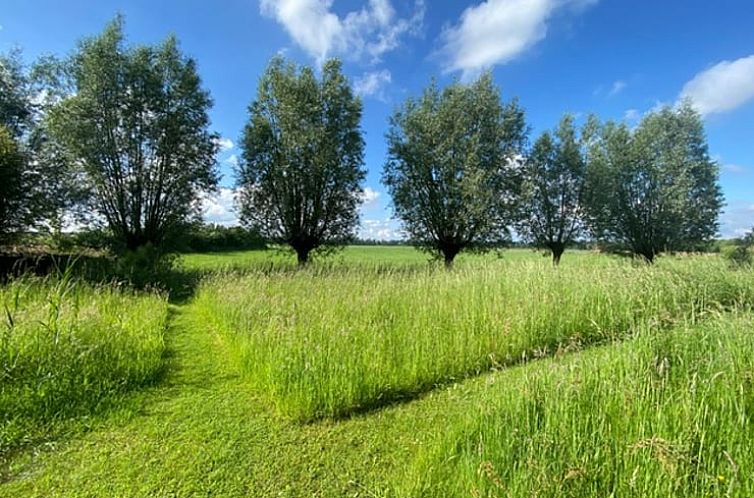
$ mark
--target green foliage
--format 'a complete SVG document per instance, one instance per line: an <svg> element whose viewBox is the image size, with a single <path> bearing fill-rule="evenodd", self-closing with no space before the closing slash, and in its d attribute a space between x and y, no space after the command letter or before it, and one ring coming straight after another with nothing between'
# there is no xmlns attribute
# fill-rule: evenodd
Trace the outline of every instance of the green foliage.
<svg viewBox="0 0 754 498"><path fill-rule="evenodd" d="M657 255L666 251L696 250L703 247L717 234L719 214L722 206L722 194L718 179L718 166L709 156L702 120L689 102L677 108L668 107L646 116L635 130L631 130L624 124L607 123L590 147L588 168L590 224L596 236L605 241L627 247L631 252L652 262Z"/></svg>
<svg viewBox="0 0 754 498"><path fill-rule="evenodd" d="M265 242L260 234L251 229L236 226L228 227L215 224L195 223L188 229L181 242L181 249L190 252L213 252L254 250L267 248Z"/></svg>
<svg viewBox="0 0 754 498"><path fill-rule="evenodd" d="M27 196L25 168L25 158L21 152L14 138L6 127L0 124L0 245L9 242L13 236L28 226L30 215Z"/></svg>
<svg viewBox="0 0 754 498"><path fill-rule="evenodd" d="M30 93L29 82L21 61L19 52L15 51L7 54L0 54L0 125L4 126L13 137L19 138L28 130L32 117L32 105L30 101Z"/></svg>
<svg viewBox="0 0 754 498"><path fill-rule="evenodd" d="M49 112L48 125L54 140L62 146L71 163L82 166L77 176L91 188L91 206L107 223L114 236L130 251L146 244L161 245L189 220L199 215L200 195L216 186L218 180L215 161L217 136L209 132L209 112L212 102L208 92L202 88L195 61L180 52L177 40L171 36L157 46L125 46L122 19L117 17L98 37L84 40L70 59L64 62L61 69L71 89Z"/></svg>
<svg viewBox="0 0 754 498"><path fill-rule="evenodd" d="M523 239L539 247L544 247L552 253L553 263L557 265L565 248L584 232L584 198L586 175L583 138L579 138L573 124L573 118L567 114L561 121L554 133L545 132L537 139L529 156L524 163L522 195L519 203L520 213L516 229Z"/></svg>
<svg viewBox="0 0 754 498"><path fill-rule="evenodd" d="M148 243L133 249L127 249L118 255L115 261L112 273L112 277L130 284L137 288L156 287L163 287L170 283L173 270L178 256L173 253L167 253L157 246Z"/></svg>
<svg viewBox="0 0 754 498"><path fill-rule="evenodd" d="M466 417L445 428L438 444L428 445L399 484L399 496L437 496L454 497L483 496L575 498L613 496L650 497L749 497L754 493L754 456L750 447L754 401L751 376L754 371L754 323L748 314L721 317L697 326L683 325L660 334L648 328L630 342L503 374L489 384L481 413L469 411Z"/></svg>
<svg viewBox="0 0 754 498"><path fill-rule="evenodd" d="M364 143L360 128L362 104L353 93L337 59L325 62L319 82L311 67L298 67L277 56L270 63L259 84L256 99L250 107L250 116L242 141L243 161L238 172L242 221L267 239L294 248L301 264L306 263L311 251L327 247L338 247L351 239L357 226L362 183L366 174L363 165Z"/></svg>
<svg viewBox="0 0 754 498"><path fill-rule="evenodd" d="M154 380L162 364L163 332L167 318L167 302L162 296L138 294L108 286L94 287L70 280L70 272L59 279L19 279L0 288L0 304L3 316L0 333L0 453L40 435L45 425L57 419L89 414L114 395Z"/></svg>
<svg viewBox="0 0 754 498"><path fill-rule="evenodd" d="M49 160L42 145L41 106L40 89L36 88L33 74L23 65L19 51L0 55L0 244L14 241L30 230L40 228L41 222L49 219L57 208L60 196L69 194L58 178L65 173Z"/></svg>
<svg viewBox="0 0 754 498"><path fill-rule="evenodd" d="M744 236L735 240L733 245L725 247L723 254L725 258L729 261L732 266L740 268L750 267L754 260L752 256L752 252L754 249L754 229Z"/></svg>
<svg viewBox="0 0 754 498"><path fill-rule="evenodd" d="M413 243L443 257L449 266L457 254L466 249L485 249L507 240L508 227L512 223L519 182L517 168L527 135L523 111L515 101L503 105L489 72L471 85L453 84L441 90L433 82L419 99L410 98L392 115L387 139L390 153L381 178L392 196L394 211Z"/></svg>
<svg viewBox="0 0 754 498"><path fill-rule="evenodd" d="M202 318L230 342L240 368L281 414L300 420L343 416L425 392L436 385L534 357L551 354L562 348L579 347L623 337L642 324L659 325L741 302L754 303L754 274L730 274L718 260L671 264L649 267L633 267L630 263L597 259L603 264L570 266L554 273L541 264L479 260L452 273L380 268L317 268L301 273L252 272L245 276L220 276L201 284L195 301Z"/></svg>

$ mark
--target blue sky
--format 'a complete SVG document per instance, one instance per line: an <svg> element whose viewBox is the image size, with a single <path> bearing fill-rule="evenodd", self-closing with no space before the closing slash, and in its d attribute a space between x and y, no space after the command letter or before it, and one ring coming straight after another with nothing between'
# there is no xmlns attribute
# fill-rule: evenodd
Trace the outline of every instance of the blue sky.
<svg viewBox="0 0 754 498"><path fill-rule="evenodd" d="M418 94L433 75L442 83L471 79L484 69L491 69L505 99L518 96L535 135L554 125L565 111L581 116L593 111L603 118L634 121L659 104L676 102L684 95L691 97L704 116L712 155L719 161L727 206L720 223L723 236L736 235L754 224L754 6L750 0L494 0L479 1L419 0L106 0L4 0L0 15L0 52L20 46L27 61L45 53L68 54L80 38L95 34L118 12L125 14L128 39L134 43L154 43L175 32L185 52L197 59L203 80L214 97L213 128L224 137L220 158L224 189L206 205L208 220L232 224L232 164L239 153L236 147L259 76L270 57L281 51L298 62L317 66L326 57L344 58L345 69L363 100L368 180L361 235L382 238L396 237L399 225L390 219L389 199L379 181L386 150L384 139L389 114L406 96Z"/></svg>

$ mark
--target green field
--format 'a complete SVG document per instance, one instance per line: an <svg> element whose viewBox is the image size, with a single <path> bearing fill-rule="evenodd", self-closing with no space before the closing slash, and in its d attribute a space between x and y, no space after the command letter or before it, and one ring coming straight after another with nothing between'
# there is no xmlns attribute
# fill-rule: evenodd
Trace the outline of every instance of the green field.
<svg viewBox="0 0 754 498"><path fill-rule="evenodd" d="M292 254L278 251L183 255L178 271L194 276L188 298L160 294L63 280L18 280L0 288L5 317L0 398L3 436L0 496L293 496L665 497L754 496L754 316L754 272L731 269L716 256L667 256L652 266L589 252L569 251L557 269L538 253L520 249L482 256L464 255L451 272L408 247L351 247L299 270Z"/></svg>

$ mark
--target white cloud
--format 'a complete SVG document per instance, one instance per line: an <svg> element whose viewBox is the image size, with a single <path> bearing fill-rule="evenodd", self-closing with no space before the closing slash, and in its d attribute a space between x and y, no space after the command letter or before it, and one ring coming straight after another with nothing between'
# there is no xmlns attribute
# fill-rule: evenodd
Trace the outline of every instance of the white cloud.
<svg viewBox="0 0 754 498"><path fill-rule="evenodd" d="M239 163L239 159L237 155L236 154L232 154L224 160L223 159L223 163L227 164L234 168L238 167Z"/></svg>
<svg viewBox="0 0 754 498"><path fill-rule="evenodd" d="M384 219L364 219L361 224L358 235L360 239L380 240L384 241L395 240L401 240L405 238L404 234L400 230L397 222L389 218Z"/></svg>
<svg viewBox="0 0 754 498"><path fill-rule="evenodd" d="M749 170L746 167L734 164L726 164L721 167L723 171L734 174L747 174Z"/></svg>
<svg viewBox="0 0 754 498"><path fill-rule="evenodd" d="M443 43L441 53L446 60L445 67L446 72L461 71L463 79L469 79L475 76L481 71L495 65L507 63L544 38L547 32L547 23L556 11L563 8L581 9L596 4L598 0L487 0L479 4L468 8L462 14L458 24L445 29L442 35Z"/></svg>
<svg viewBox="0 0 754 498"><path fill-rule="evenodd" d="M366 187L362 193L361 197L362 205L363 207L375 205L377 201L381 194L375 190L370 187Z"/></svg>
<svg viewBox="0 0 754 498"><path fill-rule="evenodd" d="M737 200L729 203L725 208L720 218L720 229L722 237L727 238L737 237L743 235L752 229L754 225L754 205L751 200Z"/></svg>
<svg viewBox="0 0 754 498"><path fill-rule="evenodd" d="M235 144L234 143L231 139L225 137L221 137L216 140L216 142L220 149L220 151L225 151L229 150L233 148Z"/></svg>
<svg viewBox="0 0 754 498"><path fill-rule="evenodd" d="M202 199L202 213L204 221L208 223L212 223L229 226L239 225L238 215L235 206L235 200L236 190L229 188L221 188L215 194L209 195Z"/></svg>
<svg viewBox="0 0 754 498"><path fill-rule="evenodd" d="M610 97L617 95L623 91L627 86L627 82L620 80L618 80L613 83L609 92L608 95Z"/></svg>
<svg viewBox="0 0 754 498"><path fill-rule="evenodd" d="M361 96L375 96L381 100L385 100L384 91L386 85L390 84L392 80L392 76L390 71L386 69L375 71L366 73L354 81L354 89L355 93Z"/></svg>
<svg viewBox="0 0 754 498"><path fill-rule="evenodd" d="M642 115L641 111L640 111L636 109L629 109L625 111L624 115L624 119L627 121L636 121L640 120Z"/></svg>
<svg viewBox="0 0 754 498"><path fill-rule="evenodd" d="M681 92L681 98L689 98L703 116L730 111L746 103L754 98L754 55L731 61L723 61L698 74L692 79L686 83Z"/></svg>
<svg viewBox="0 0 754 498"><path fill-rule="evenodd" d="M260 0L260 9L262 14L275 20L283 26L294 41L320 64L329 56L336 56L357 60L368 55L372 61L378 61L382 55L399 47L401 37L406 34L417 34L422 25L425 11L424 0L416 0L414 14L408 18L398 18L390 0L369 0L368 5L357 11L352 11L341 17L331 10L333 0Z"/></svg>

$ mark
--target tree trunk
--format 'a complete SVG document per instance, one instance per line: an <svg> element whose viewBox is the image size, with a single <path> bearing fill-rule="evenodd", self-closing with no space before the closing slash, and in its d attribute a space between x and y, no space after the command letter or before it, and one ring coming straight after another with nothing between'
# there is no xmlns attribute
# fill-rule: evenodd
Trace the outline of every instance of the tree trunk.
<svg viewBox="0 0 754 498"><path fill-rule="evenodd" d="M309 255L311 250L308 248L304 248L300 247L298 248L294 248L297 254L297 260L299 266L304 266L308 263L309 259Z"/></svg>
<svg viewBox="0 0 754 498"><path fill-rule="evenodd" d="M565 250L565 245L561 243L556 243L551 245L550 249L552 254L552 262L555 267L559 266L560 261L561 257Z"/></svg>
<svg viewBox="0 0 754 498"><path fill-rule="evenodd" d="M455 245L447 245L440 248L440 250L443 256L445 267L448 270L452 268L454 259L459 252L460 252L461 248Z"/></svg>

